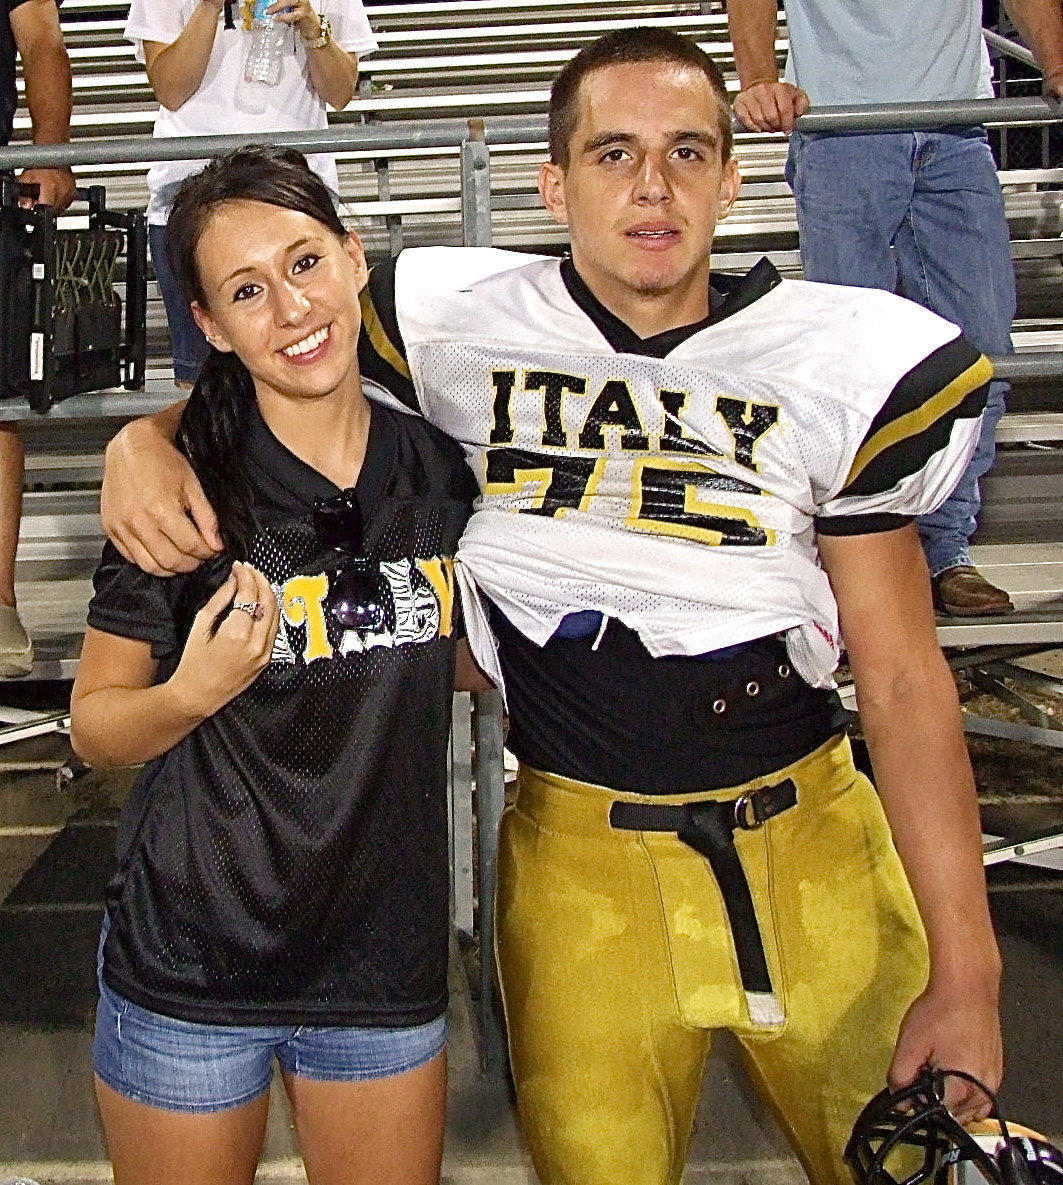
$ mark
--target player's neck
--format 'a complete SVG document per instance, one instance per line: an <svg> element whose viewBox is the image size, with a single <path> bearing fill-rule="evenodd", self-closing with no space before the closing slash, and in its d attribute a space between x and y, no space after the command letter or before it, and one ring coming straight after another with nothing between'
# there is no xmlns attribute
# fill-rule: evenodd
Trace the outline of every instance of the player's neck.
<svg viewBox="0 0 1063 1185"><path fill-rule="evenodd" d="M699 277L681 290L671 289L665 291L641 290L610 276L597 274L593 268L583 270L573 258L576 271L584 287L599 304L643 340L707 320L710 313L710 289L708 277Z"/></svg>
<svg viewBox="0 0 1063 1185"><path fill-rule="evenodd" d="M626 303L626 308L611 307L606 305L618 317L640 338L646 339L702 321L709 315L708 289L700 300L685 302L670 302L651 297Z"/></svg>

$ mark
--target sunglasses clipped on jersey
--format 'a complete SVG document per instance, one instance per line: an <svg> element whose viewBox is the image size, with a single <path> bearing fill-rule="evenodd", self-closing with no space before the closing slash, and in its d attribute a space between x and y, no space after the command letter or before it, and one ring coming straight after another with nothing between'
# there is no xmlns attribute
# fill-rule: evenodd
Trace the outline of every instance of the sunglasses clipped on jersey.
<svg viewBox="0 0 1063 1185"><path fill-rule="evenodd" d="M360 630L381 630L387 623L388 586L380 572L379 565L365 555L363 515L354 490L347 488L326 499L318 499L313 510L313 527L319 543L337 553L338 565L329 575L329 589L326 601L326 611L343 629Z"/></svg>

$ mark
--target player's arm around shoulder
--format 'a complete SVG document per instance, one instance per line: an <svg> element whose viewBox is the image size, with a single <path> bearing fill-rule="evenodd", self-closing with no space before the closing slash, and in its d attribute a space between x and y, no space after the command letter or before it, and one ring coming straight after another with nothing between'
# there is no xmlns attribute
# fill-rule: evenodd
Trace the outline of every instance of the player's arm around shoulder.
<svg viewBox="0 0 1063 1185"><path fill-rule="evenodd" d="M901 1031L889 1078L895 1085L909 1083L924 1064L965 1070L995 1087L1003 1070L998 1005L1000 962L986 897L978 808L955 685L936 639L928 574L916 528L910 525L874 534L819 537L820 554L838 603L842 634L856 686L861 723L873 761L877 786L928 935L931 969L927 991L912 1005ZM983 1101L971 1094L951 1100L962 1118L980 1114Z"/></svg>
<svg viewBox="0 0 1063 1185"><path fill-rule="evenodd" d="M190 464L174 445L184 406L183 402L130 422L119 431L106 447L101 500L101 519L107 535L125 558L150 574L162 576L191 571L221 550L222 543L215 515Z"/></svg>

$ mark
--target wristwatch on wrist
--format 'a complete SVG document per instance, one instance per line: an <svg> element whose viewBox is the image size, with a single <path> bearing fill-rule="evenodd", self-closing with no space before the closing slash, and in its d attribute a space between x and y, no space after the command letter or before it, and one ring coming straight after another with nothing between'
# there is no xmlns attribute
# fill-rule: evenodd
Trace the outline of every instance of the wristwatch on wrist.
<svg viewBox="0 0 1063 1185"><path fill-rule="evenodd" d="M304 36L303 39L304 46L308 49L318 49L323 48L330 44L331 40L331 23L328 17L324 15L319 15L320 29L319 35L313 39L309 39Z"/></svg>

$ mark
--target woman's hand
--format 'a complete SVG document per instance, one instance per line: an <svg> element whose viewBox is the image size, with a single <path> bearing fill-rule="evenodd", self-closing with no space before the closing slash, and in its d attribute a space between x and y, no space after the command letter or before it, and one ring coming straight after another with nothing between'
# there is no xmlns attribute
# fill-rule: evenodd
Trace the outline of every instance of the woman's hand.
<svg viewBox="0 0 1063 1185"><path fill-rule="evenodd" d="M277 0L266 9L278 21L295 26L304 40L315 41L321 34L321 23L320 16L313 6L310 0Z"/></svg>
<svg viewBox="0 0 1063 1185"><path fill-rule="evenodd" d="M202 719L217 711L251 684L269 661L279 624L279 606L275 595L265 576L249 564L238 562L225 582L197 614L179 664L170 681L171 689L191 714Z"/></svg>

